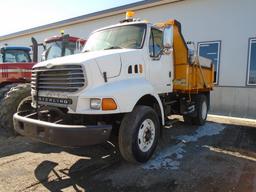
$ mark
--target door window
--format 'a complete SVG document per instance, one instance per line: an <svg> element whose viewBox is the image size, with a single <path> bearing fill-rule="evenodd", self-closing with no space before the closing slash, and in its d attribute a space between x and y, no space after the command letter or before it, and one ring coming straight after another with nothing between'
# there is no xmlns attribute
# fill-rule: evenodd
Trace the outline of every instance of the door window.
<svg viewBox="0 0 256 192"><path fill-rule="evenodd" d="M149 52L151 57L158 57L160 55L161 51L163 48L163 32L160 30L153 28L152 27L151 32L149 44Z"/></svg>

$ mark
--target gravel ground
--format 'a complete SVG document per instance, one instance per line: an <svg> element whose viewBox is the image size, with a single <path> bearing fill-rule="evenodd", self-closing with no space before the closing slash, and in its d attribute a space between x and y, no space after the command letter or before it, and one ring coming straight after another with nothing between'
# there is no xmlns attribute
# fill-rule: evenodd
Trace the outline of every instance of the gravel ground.
<svg viewBox="0 0 256 192"><path fill-rule="evenodd" d="M24 137L8 138L0 131L0 191L91 191L95 192L102 191L106 192L119 191L150 191L154 192L159 191L163 192L168 191L183 192L187 191L200 192L231 192L235 191L244 192L256 192L256 123L253 121L245 121L238 119L222 118L215 116L210 116L207 123L203 126L199 127L186 125L181 121L177 121L172 128L165 129L158 148L151 160L145 164L131 165L122 160L115 147L107 143L101 145L76 149L69 149L51 146L33 141Z"/></svg>

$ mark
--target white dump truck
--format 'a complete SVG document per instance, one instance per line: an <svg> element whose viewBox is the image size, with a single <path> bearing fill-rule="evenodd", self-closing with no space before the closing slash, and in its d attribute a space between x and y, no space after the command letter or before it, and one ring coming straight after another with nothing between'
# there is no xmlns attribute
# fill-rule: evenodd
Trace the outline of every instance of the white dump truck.
<svg viewBox="0 0 256 192"><path fill-rule="evenodd" d="M192 124L201 125L205 123L210 103L210 92L213 87L213 79L214 71L212 62L208 59L199 57L196 52L189 51L181 33L181 26L179 22L171 19L163 23L153 24L133 18L133 12L128 12L126 18L118 24L95 30L90 36L81 54L44 61L35 65L32 72L32 105L26 99L19 105L19 110L14 116L14 122L15 130L22 135L30 137L49 144L74 147L98 144L109 140L114 133L118 138L118 147L123 158L130 162L146 162L152 155L156 147L163 128L170 123L169 117L174 114L183 115L185 121Z"/></svg>

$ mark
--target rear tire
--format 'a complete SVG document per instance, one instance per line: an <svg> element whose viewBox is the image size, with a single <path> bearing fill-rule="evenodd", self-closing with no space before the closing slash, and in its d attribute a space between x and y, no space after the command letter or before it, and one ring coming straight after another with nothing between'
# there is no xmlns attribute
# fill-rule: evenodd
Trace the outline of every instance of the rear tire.
<svg viewBox="0 0 256 192"><path fill-rule="evenodd" d="M18 85L13 85L7 93L2 100L0 104L0 127L6 130L8 134L8 135L13 136L17 135L17 134L14 129L13 124L13 116L17 111L19 105L21 101L31 95L31 89L30 84L20 84Z"/></svg>
<svg viewBox="0 0 256 192"><path fill-rule="evenodd" d="M125 160L132 163L138 163L138 162L142 163L147 161L152 155L156 148L158 141L160 130L160 126L159 119L155 111L151 107L145 106L136 106L132 112L125 115L121 123L118 140L120 153Z"/></svg>
<svg viewBox="0 0 256 192"><path fill-rule="evenodd" d="M192 118L194 119L192 120L194 125L204 125L206 121L208 113L208 107L207 98L206 96L202 94L203 95L198 95L196 105L197 107L196 114L197 112L196 117Z"/></svg>
<svg viewBox="0 0 256 192"><path fill-rule="evenodd" d="M196 107L195 116L183 115L184 122L189 124L198 125L204 125L206 121L208 113L209 108L208 110L209 105L208 104L208 100L206 96L207 95L201 94L196 97Z"/></svg>

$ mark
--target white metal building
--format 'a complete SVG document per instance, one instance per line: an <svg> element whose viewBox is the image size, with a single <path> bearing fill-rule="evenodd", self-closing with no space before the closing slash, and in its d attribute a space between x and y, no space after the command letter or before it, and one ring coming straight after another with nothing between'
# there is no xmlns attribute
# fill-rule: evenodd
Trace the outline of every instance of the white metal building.
<svg viewBox="0 0 256 192"><path fill-rule="evenodd" d="M33 36L41 42L46 38L60 33L60 30L64 29L66 33L87 39L91 31L101 27L116 23L123 19L127 10L132 10L136 12L136 17L147 20L153 23L163 21L170 18L174 18L181 22L184 36L187 41L190 40L197 43L199 54L213 59L216 70L216 86L211 95L211 109L212 113L241 117L256 118L256 27L254 20L256 17L255 9L256 5L256 0L156 0L148 0L131 4L78 17L34 28L0 37L0 45L7 43L10 45L25 45L27 46L31 44L30 38Z"/></svg>

